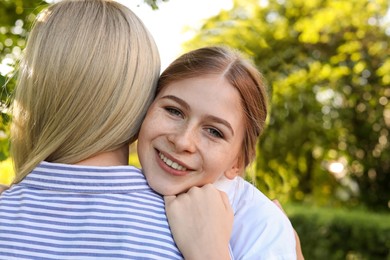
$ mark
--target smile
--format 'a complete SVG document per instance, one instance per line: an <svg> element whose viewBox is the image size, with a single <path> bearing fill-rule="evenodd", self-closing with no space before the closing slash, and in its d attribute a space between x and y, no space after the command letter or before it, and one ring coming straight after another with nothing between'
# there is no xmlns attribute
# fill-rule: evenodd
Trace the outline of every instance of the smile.
<svg viewBox="0 0 390 260"><path fill-rule="evenodd" d="M167 165L172 168L176 170L182 171L186 171L188 169L186 168L185 167L180 165L176 162L174 162L166 157L161 153L159 153L159 156L162 161Z"/></svg>

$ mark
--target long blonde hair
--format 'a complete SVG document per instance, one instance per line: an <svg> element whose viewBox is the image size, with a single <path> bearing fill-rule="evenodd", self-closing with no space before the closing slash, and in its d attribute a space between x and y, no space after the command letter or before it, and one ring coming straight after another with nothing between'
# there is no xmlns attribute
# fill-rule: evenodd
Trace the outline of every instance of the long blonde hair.
<svg viewBox="0 0 390 260"><path fill-rule="evenodd" d="M13 119L11 131L11 151L14 161L16 176L14 183L21 181L33 168L43 160L62 163L75 163L102 152L111 151L134 141L147 109L153 99L160 70L160 59L154 40L139 18L125 6L109 0L65 0L50 6L39 15L30 34L20 69L13 107Z"/></svg>

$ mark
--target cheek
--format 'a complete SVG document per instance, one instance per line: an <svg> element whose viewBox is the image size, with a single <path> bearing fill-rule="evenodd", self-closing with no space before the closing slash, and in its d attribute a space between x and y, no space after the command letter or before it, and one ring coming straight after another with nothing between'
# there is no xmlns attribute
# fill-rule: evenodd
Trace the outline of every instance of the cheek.
<svg viewBox="0 0 390 260"><path fill-rule="evenodd" d="M206 154L207 166L207 174L213 178L218 178L222 174L234 168L239 166L242 152L242 142L233 142L235 143L225 146L224 146L219 149L212 154L210 153L211 147Z"/></svg>
<svg viewBox="0 0 390 260"><path fill-rule="evenodd" d="M159 133L155 132L160 128L156 127L156 126L158 118L159 117L155 118L153 111L150 111L146 116L141 126L140 131L138 137L137 148L138 154L140 158L141 164L143 160L148 159L146 158L142 158L145 157L144 154L149 152L147 148L148 148L155 137Z"/></svg>
<svg viewBox="0 0 390 260"><path fill-rule="evenodd" d="M226 170L230 168L233 163L233 156L229 153L231 152L225 152L229 150L226 150L220 151L217 153L211 153L211 150L207 150L209 151L205 154L206 158L204 161L204 169L206 173L206 178L211 179L211 178L215 180L219 178Z"/></svg>
<svg viewBox="0 0 390 260"><path fill-rule="evenodd" d="M140 137L153 135L154 132L158 131L159 127L156 127L162 123L162 115L157 115L159 114L157 110L152 109L146 116L142 124L139 135Z"/></svg>
<svg viewBox="0 0 390 260"><path fill-rule="evenodd" d="M138 153L140 153L142 151L145 144L146 139L148 139L148 138L150 127L147 123L145 120L141 127L139 132L137 144Z"/></svg>

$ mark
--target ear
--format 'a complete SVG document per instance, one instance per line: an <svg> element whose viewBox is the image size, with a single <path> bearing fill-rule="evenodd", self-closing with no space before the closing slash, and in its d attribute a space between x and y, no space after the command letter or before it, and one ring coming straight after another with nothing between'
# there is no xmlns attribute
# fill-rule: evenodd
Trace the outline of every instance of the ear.
<svg viewBox="0 0 390 260"><path fill-rule="evenodd" d="M238 176L241 170L241 159L239 158L238 157L232 166L232 167L224 172L225 177L229 179L233 179L237 176Z"/></svg>
<svg viewBox="0 0 390 260"><path fill-rule="evenodd" d="M225 177L229 179L233 179L237 176L239 175L239 168L237 167L232 167L232 168L224 172Z"/></svg>

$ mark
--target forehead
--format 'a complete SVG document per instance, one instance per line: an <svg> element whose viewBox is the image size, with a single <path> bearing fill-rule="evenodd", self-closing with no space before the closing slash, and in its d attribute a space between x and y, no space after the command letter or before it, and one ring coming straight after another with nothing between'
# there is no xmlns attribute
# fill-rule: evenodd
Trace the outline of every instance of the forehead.
<svg viewBox="0 0 390 260"><path fill-rule="evenodd" d="M184 97L191 96L190 101L209 102L209 106L211 106L215 108L224 105L236 105L233 107L237 110L242 110L241 103L241 97L237 89L229 83L229 81L224 77L220 75L214 74L209 74L190 78L178 80L170 83L161 90L158 96L168 95L180 95Z"/></svg>

